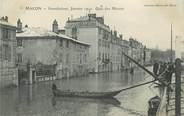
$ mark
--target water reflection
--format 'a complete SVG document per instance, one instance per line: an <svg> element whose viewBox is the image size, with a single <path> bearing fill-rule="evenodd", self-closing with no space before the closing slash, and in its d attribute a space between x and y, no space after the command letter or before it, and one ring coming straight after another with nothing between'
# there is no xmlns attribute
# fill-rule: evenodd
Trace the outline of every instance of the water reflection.
<svg viewBox="0 0 184 116"><path fill-rule="evenodd" d="M123 91L113 99L106 99L68 98L63 97L59 98L57 97L53 97L51 88L53 81L49 81L47 82L43 82L31 85L22 85L16 88L6 88L0 89L0 108L1 116L21 116L25 115L46 116L102 116L119 116L123 115L130 116L134 116L140 114L145 114L147 111L146 107L148 99L153 96L148 87L142 87L133 89L129 91ZM68 79L56 80L54 81L61 90L86 91L100 91L117 90L145 81L145 74L138 69L134 71L134 75L132 75L128 72L104 73L90 75L87 77L74 78Z"/></svg>
<svg viewBox="0 0 184 116"><path fill-rule="evenodd" d="M54 107L56 107L57 103L58 105L62 105L59 103L66 102L79 103L83 102L84 104L87 103L85 104L94 103L99 104L97 103L104 104L110 104L116 106L118 106L122 103L115 98L106 98L102 99L88 98L83 98L75 97L71 98L65 97L52 97L51 102Z"/></svg>

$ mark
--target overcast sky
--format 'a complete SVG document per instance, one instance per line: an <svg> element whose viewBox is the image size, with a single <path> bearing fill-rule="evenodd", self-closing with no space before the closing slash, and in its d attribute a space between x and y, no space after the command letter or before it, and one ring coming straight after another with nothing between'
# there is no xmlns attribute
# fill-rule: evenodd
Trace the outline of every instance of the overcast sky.
<svg viewBox="0 0 184 116"><path fill-rule="evenodd" d="M105 23L111 27L111 29L115 29L120 33L118 34L123 34L124 38L127 39L130 37L136 38L136 39L144 44L148 47L152 48L169 49L170 47L170 30L171 22L173 25L173 45L175 42L175 36L181 36L184 38L184 0L89 0L31 0L0 0L0 16L8 16L11 23L15 25L18 18L22 19L23 25L27 24L31 27L37 27L37 26L46 28L51 30L52 22L55 18L59 24L59 28L64 28L65 23L68 17L73 18L73 19L85 15L90 12L83 9L85 8L92 8L91 13L97 13L97 16L104 16ZM82 10L70 11L72 10L48 10L47 7L53 7L68 8L72 7L79 8L83 8ZM111 10L113 9L107 11L103 10L96 10L95 8L100 6L104 7L113 8L111 7L122 8L118 10ZM42 7L42 10L25 10L25 6L34 7Z"/></svg>

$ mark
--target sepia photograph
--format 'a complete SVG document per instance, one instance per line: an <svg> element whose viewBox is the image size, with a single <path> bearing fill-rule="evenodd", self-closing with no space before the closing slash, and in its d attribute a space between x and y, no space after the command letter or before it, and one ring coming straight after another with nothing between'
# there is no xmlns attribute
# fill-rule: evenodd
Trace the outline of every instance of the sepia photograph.
<svg viewBox="0 0 184 116"><path fill-rule="evenodd" d="M0 116L184 116L184 0L93 0L89 1L85 0L0 0Z"/></svg>

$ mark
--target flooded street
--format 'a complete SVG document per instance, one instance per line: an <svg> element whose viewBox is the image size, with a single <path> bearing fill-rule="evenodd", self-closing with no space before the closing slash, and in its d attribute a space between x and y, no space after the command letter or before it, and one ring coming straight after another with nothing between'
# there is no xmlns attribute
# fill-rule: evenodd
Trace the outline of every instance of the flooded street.
<svg viewBox="0 0 184 116"><path fill-rule="evenodd" d="M136 88L125 91L123 91L114 98L109 100L105 99L102 100L98 99L72 98L66 98L62 97L58 98L54 98L52 94L51 86L53 81L48 81L46 82L42 82L31 85L22 85L18 87L1 88L0 93L0 110L1 116L143 116L147 115L147 101L153 96L158 94L157 90L150 84ZM63 90L84 91L100 91L117 90L134 85L139 83L146 82L152 80L152 78L144 72L137 69L133 76L128 72L105 73L95 74L91 74L87 77L76 78L57 80L54 81L59 88Z"/></svg>

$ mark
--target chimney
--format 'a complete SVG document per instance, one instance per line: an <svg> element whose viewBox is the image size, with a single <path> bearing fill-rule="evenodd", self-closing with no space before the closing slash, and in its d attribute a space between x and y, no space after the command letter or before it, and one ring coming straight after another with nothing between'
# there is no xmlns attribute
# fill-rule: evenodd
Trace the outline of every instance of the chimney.
<svg viewBox="0 0 184 116"><path fill-rule="evenodd" d="M17 24L17 32L22 32L22 23L20 19L18 19Z"/></svg>
<svg viewBox="0 0 184 116"><path fill-rule="evenodd" d="M97 17L97 21L101 23L102 24L104 24L104 17Z"/></svg>
<svg viewBox="0 0 184 116"><path fill-rule="evenodd" d="M56 33L58 33L58 21L57 23L56 18L53 22L52 27L52 31Z"/></svg>
<svg viewBox="0 0 184 116"><path fill-rule="evenodd" d="M117 31L115 29L114 34L116 38L117 36Z"/></svg>
<svg viewBox="0 0 184 116"><path fill-rule="evenodd" d="M26 23L25 28L28 28L28 25Z"/></svg>
<svg viewBox="0 0 184 116"><path fill-rule="evenodd" d="M1 20L4 21L4 17L1 17Z"/></svg>
<svg viewBox="0 0 184 116"><path fill-rule="evenodd" d="M8 21L8 17L6 15L4 19L7 23Z"/></svg>
<svg viewBox="0 0 184 116"><path fill-rule="evenodd" d="M121 33L119 36L122 40L123 38L122 34Z"/></svg>
<svg viewBox="0 0 184 116"><path fill-rule="evenodd" d="M91 13L93 14L88 14L88 17L91 17L96 18L96 13Z"/></svg>
<svg viewBox="0 0 184 116"><path fill-rule="evenodd" d="M1 19L0 20L6 22L8 22L8 17L6 15L5 17L1 17Z"/></svg>

